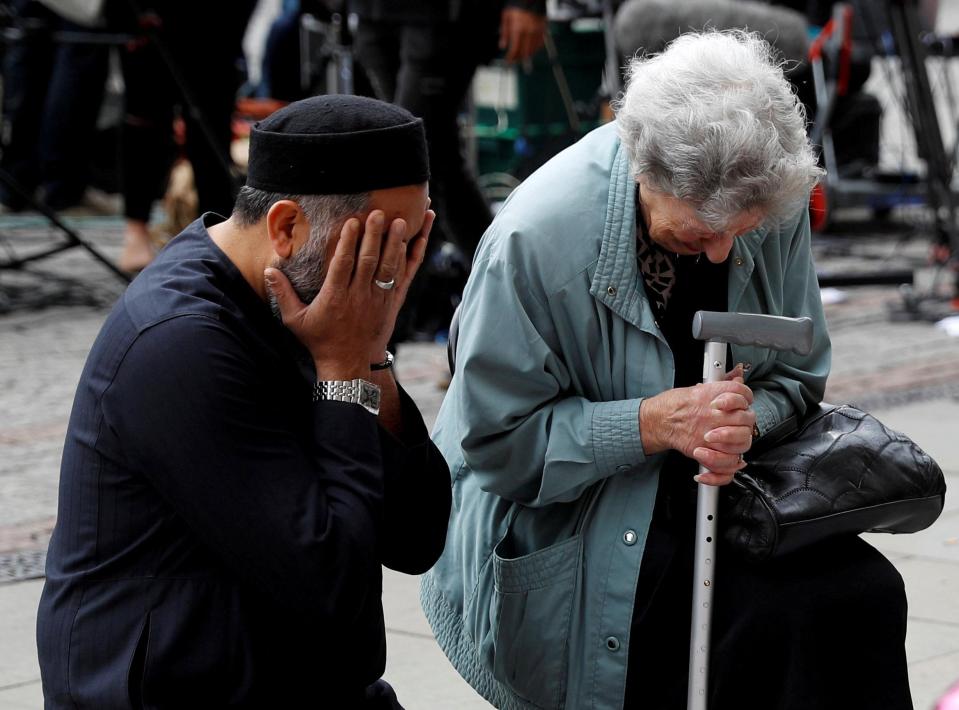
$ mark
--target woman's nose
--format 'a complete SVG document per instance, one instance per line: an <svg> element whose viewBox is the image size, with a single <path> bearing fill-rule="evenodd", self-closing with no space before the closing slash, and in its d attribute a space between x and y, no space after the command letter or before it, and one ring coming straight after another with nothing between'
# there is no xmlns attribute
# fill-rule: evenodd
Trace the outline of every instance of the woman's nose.
<svg viewBox="0 0 959 710"><path fill-rule="evenodd" d="M706 242L704 250L710 262L718 264L726 260L731 251L734 237L730 236L721 236L717 235L717 237Z"/></svg>

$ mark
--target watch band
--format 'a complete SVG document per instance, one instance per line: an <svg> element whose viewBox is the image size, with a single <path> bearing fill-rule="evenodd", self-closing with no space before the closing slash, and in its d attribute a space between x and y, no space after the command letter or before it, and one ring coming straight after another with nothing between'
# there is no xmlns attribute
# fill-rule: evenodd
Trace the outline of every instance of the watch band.
<svg viewBox="0 0 959 710"><path fill-rule="evenodd" d="M393 368L395 356L389 351L385 351L386 358L383 362L369 364L371 371L379 371Z"/></svg>
<svg viewBox="0 0 959 710"><path fill-rule="evenodd" d="M313 401L337 401L358 404L374 415L379 413L381 391L377 385L362 379L348 380L316 381L313 386Z"/></svg>

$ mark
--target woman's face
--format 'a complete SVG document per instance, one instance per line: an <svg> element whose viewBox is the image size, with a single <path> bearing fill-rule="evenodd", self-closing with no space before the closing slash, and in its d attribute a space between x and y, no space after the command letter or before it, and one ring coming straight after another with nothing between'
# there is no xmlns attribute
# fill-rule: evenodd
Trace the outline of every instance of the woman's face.
<svg viewBox="0 0 959 710"><path fill-rule="evenodd" d="M701 222L693 208L678 198L654 190L640 181L640 208L647 225L650 237L667 252L683 255L705 254L712 263L722 263L729 255L735 238L756 228L764 221L765 214L758 209L748 210L737 214L722 233L713 230Z"/></svg>

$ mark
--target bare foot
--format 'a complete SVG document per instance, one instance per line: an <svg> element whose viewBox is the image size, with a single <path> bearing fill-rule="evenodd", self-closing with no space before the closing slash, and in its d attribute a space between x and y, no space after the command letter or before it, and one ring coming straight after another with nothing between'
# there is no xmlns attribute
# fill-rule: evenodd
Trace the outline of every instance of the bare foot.
<svg viewBox="0 0 959 710"><path fill-rule="evenodd" d="M146 224L140 221L128 220L125 233L123 250L118 261L118 267L123 271L129 273L137 273L147 266L155 256L156 252Z"/></svg>

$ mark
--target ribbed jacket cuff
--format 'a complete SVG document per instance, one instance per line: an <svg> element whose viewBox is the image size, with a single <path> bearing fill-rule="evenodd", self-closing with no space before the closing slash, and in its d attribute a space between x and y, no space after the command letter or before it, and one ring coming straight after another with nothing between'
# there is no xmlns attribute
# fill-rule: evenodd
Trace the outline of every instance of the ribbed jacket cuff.
<svg viewBox="0 0 959 710"><path fill-rule="evenodd" d="M778 424L780 420L778 412L765 398L764 394L761 390L755 392L752 408L756 416L756 425L760 436L764 435Z"/></svg>
<svg viewBox="0 0 959 710"><path fill-rule="evenodd" d="M645 463L647 458L644 452L639 427L639 409L642 399L595 403L591 420L594 457L599 474L604 477L627 472Z"/></svg>

